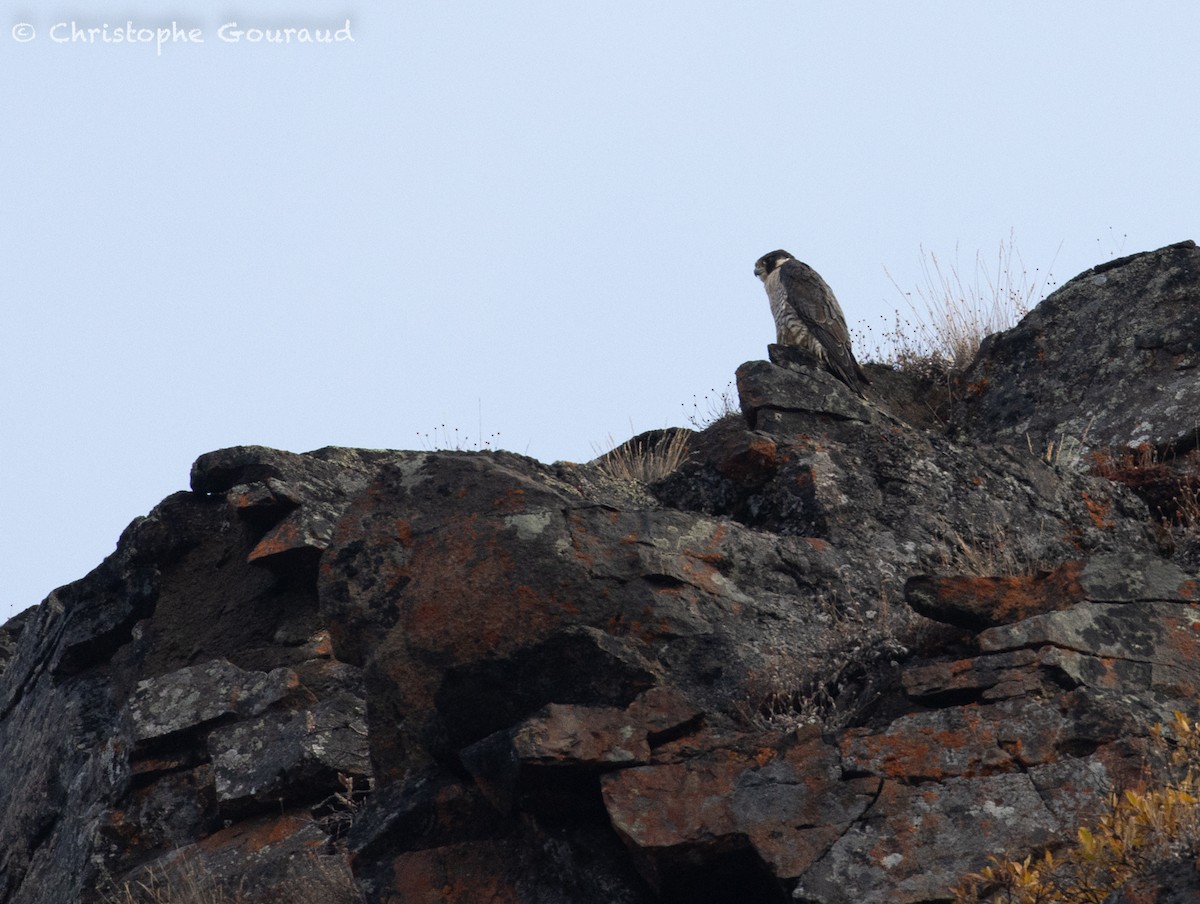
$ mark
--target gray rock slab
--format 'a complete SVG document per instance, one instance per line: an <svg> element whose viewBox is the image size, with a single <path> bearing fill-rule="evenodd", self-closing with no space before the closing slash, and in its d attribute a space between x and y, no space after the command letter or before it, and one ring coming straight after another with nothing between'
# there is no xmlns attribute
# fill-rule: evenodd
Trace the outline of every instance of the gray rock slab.
<svg viewBox="0 0 1200 904"><path fill-rule="evenodd" d="M299 683L291 669L279 668L268 673L244 671L223 658L181 669L163 676L139 681L130 704L135 738L138 742L160 737L226 716L247 717L257 715L281 699Z"/></svg>

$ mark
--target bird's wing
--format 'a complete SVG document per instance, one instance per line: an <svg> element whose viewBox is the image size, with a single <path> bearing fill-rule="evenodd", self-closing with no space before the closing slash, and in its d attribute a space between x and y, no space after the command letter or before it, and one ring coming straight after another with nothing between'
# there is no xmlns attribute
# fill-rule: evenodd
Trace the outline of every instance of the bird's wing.
<svg viewBox="0 0 1200 904"><path fill-rule="evenodd" d="M799 261L792 260L782 264L780 281L797 313L824 347L829 350L850 348L850 338L843 313L831 289L816 271Z"/></svg>
<svg viewBox="0 0 1200 904"><path fill-rule="evenodd" d="M863 385L869 381L853 355L852 346L844 315L830 287L812 268L798 261L792 260L782 265L780 282L785 287L790 304L813 335L825 350L830 364L843 381L864 397Z"/></svg>

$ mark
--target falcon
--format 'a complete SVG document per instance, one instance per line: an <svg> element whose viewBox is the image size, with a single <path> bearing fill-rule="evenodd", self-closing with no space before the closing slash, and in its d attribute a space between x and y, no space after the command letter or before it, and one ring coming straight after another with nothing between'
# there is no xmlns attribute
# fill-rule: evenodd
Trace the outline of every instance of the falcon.
<svg viewBox="0 0 1200 904"><path fill-rule="evenodd" d="M761 257L755 264L754 272L764 283L777 329L777 344L798 348L817 358L827 370L865 399L864 385L870 382L854 357L843 313L831 289L816 271L784 250L776 250Z"/></svg>

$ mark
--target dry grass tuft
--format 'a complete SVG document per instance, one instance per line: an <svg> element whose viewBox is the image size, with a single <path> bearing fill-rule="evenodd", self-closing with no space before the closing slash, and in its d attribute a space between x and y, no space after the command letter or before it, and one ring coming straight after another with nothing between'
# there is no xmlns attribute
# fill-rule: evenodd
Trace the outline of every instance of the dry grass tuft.
<svg viewBox="0 0 1200 904"><path fill-rule="evenodd" d="M495 451L499 449L500 433L483 434L481 430L474 437L456 427L450 428L443 424L434 428L431 432L425 433L418 431L417 438L423 450L428 452L457 451Z"/></svg>
<svg viewBox="0 0 1200 904"><path fill-rule="evenodd" d="M617 446L596 458L593 463L601 473L615 480L629 481L647 485L667 477L679 468L688 458L690 446L691 431L679 427L643 434ZM611 435L608 442L613 442Z"/></svg>
<svg viewBox="0 0 1200 904"><path fill-rule="evenodd" d="M690 412L686 404L681 403L687 421L693 429L700 431L726 418L741 416L740 402L732 381L719 393L713 388L700 399L693 395Z"/></svg>
<svg viewBox="0 0 1200 904"><path fill-rule="evenodd" d="M312 813L321 829L334 840L340 840L346 834L361 815L367 805L367 801L374 790L375 782L373 777L357 777L348 773L337 772L337 778L342 790L333 793L314 807Z"/></svg>
<svg viewBox="0 0 1200 904"><path fill-rule="evenodd" d="M260 894L251 897L246 887L247 879L242 877L236 885L221 880L199 857L181 856L169 863L148 866L142 869L139 877L112 887L100 897L104 904L248 904L264 900ZM272 888L270 899L285 904L363 904L364 899L345 859L334 855L321 856L314 852L309 852L316 868L299 877L286 878Z"/></svg>
<svg viewBox="0 0 1200 904"><path fill-rule="evenodd" d="M970 529L967 536L952 531L947 538L947 547L942 552L942 566L948 574L988 577L1015 577L1033 574L1053 566L1044 557L1044 524L1039 524L1035 532L1028 523L1002 523L994 519L980 530Z"/></svg>
<svg viewBox="0 0 1200 904"><path fill-rule="evenodd" d="M244 879L231 891L196 858L181 857L168 865L149 865L142 870L140 878L126 882L102 895L103 904L245 904Z"/></svg>
<svg viewBox="0 0 1200 904"><path fill-rule="evenodd" d="M876 703L885 688L894 682L895 660L907 656L908 648L897 632L898 626L888 587L881 584L880 595L872 607L842 606L820 594L815 601L820 620L832 628L832 634L841 640L819 653L819 662L780 660L766 672L747 676L748 697L736 709L736 715L746 726L763 731L787 733L809 726L818 726L823 732L838 731L856 723Z"/></svg>
<svg viewBox="0 0 1200 904"><path fill-rule="evenodd" d="M1050 283L1049 274L1030 277L1011 236L1000 243L994 267L990 266L981 251L976 254L974 273L965 277L957 263L944 265L935 253L921 249L922 281L913 292L905 292L888 272L889 280L904 297L910 313L906 317L896 310L894 321L883 329L880 340L872 343L868 326L858 330L860 344L865 348L875 347L865 355L867 361L933 376L959 375L970 366L985 336L1011 327L1039 301Z"/></svg>

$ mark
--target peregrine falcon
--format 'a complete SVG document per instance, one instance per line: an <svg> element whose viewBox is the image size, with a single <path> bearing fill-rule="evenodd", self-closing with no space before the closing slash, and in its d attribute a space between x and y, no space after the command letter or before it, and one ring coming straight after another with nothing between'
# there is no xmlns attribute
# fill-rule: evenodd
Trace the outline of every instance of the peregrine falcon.
<svg viewBox="0 0 1200 904"><path fill-rule="evenodd" d="M764 283L777 329L777 342L781 345L796 347L811 354L823 363L828 370L865 399L864 385L870 382L854 357L843 313L832 291L823 279L809 266L797 260L789 252L778 250L764 255L755 264L754 272Z"/></svg>

